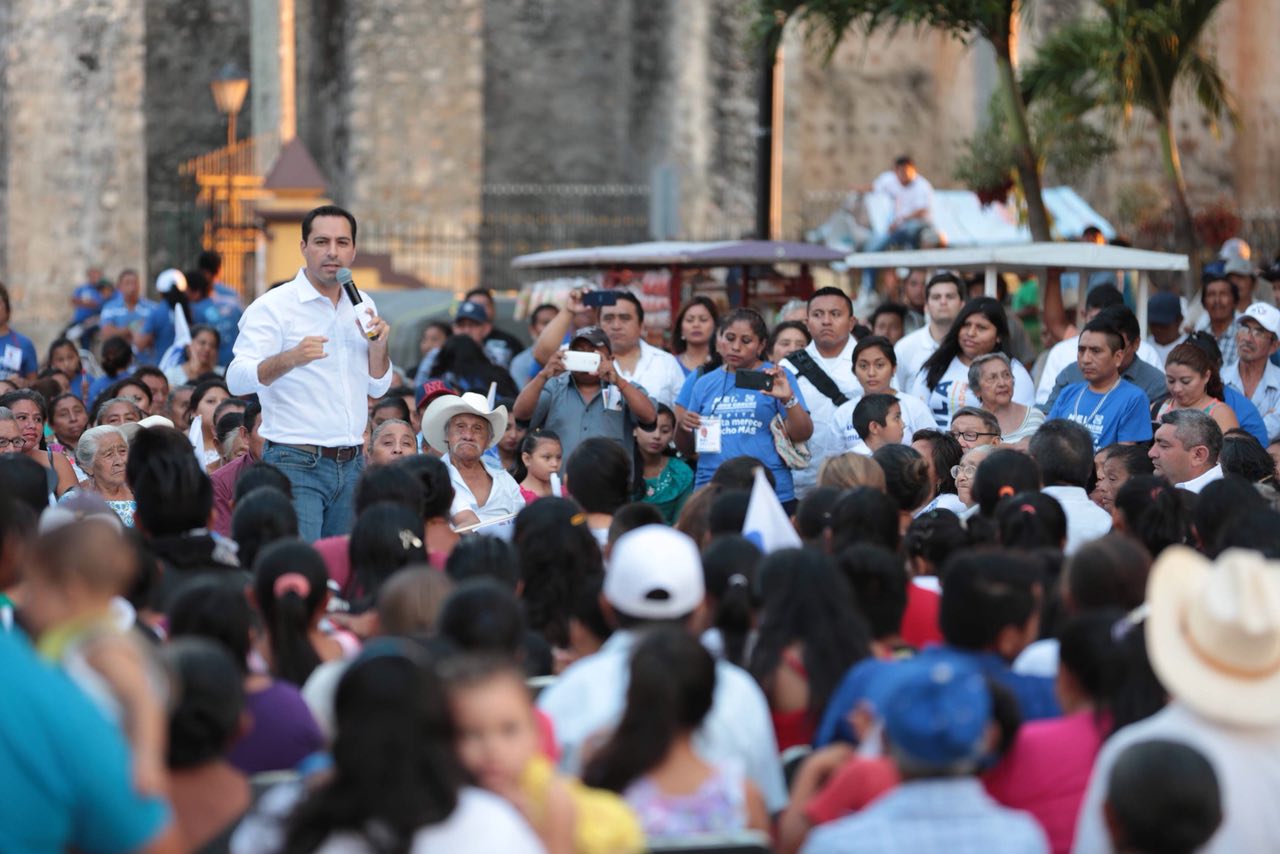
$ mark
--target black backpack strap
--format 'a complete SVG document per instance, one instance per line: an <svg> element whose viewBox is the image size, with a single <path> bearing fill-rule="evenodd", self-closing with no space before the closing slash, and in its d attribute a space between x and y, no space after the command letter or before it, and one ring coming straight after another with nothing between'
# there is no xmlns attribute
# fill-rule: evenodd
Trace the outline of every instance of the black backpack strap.
<svg viewBox="0 0 1280 854"><path fill-rule="evenodd" d="M814 361L809 353L802 349L791 353L786 358L795 368L797 374L807 380L820 392L831 400L838 407L850 400L839 388L833 379Z"/></svg>

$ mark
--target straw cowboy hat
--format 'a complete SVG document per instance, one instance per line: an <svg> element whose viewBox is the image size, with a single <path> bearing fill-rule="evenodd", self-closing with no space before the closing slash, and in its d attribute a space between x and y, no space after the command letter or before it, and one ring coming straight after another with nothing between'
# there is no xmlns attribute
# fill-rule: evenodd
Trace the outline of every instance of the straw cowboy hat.
<svg viewBox="0 0 1280 854"><path fill-rule="evenodd" d="M1170 694L1201 715L1218 722L1249 727L1280 725L1280 562L1268 561L1256 552L1235 549L1226 551L1214 563L1185 546L1169 546L1153 567L1147 589L1148 616L1145 628L1148 650L1153 668Z"/></svg>
<svg viewBox="0 0 1280 854"><path fill-rule="evenodd" d="M449 421L457 415L464 414L477 416L488 421L492 429L490 439L486 449L496 444L505 432L508 416L505 405L490 409L487 399L484 395L469 392L458 396L440 396L427 406L421 421L421 432L425 441L434 449L442 454L447 453L446 431Z"/></svg>

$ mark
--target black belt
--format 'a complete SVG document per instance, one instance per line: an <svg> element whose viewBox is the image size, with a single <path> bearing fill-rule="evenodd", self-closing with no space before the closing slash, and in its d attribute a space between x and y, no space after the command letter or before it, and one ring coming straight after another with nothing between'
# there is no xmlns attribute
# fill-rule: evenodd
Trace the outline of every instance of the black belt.
<svg viewBox="0 0 1280 854"><path fill-rule="evenodd" d="M345 463L355 458L363 450L362 446L330 447L323 447L315 445L294 444L274 442L272 444L333 460L340 463Z"/></svg>

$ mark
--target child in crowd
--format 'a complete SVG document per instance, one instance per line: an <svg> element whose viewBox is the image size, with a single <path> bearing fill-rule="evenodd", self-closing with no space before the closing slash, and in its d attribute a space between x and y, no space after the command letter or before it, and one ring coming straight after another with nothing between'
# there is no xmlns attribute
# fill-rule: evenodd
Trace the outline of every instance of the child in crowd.
<svg viewBox="0 0 1280 854"><path fill-rule="evenodd" d="M862 397L852 410L852 428L856 435L856 440L850 444L849 450L869 456L885 445L900 444L903 440L905 431L900 401L893 394L870 394Z"/></svg>
<svg viewBox="0 0 1280 854"><path fill-rule="evenodd" d="M135 786L141 793L158 794L165 790L167 778L165 763L167 721L160 687L163 678L148 659L145 648L122 624L114 599L128 587L137 568L134 553L125 545L117 516L99 500L85 496L45 513L42 533L26 566L22 613L36 636L42 657L59 665L109 719L119 720L132 749Z"/></svg>
<svg viewBox="0 0 1280 854"><path fill-rule="evenodd" d="M443 664L451 706L456 725L460 759L479 785L506 798L522 812L551 854L579 854L637 852L644 849L644 840L634 816L617 795L587 788L575 780L559 776L539 748L539 734L533 706L523 675L515 664L501 657L483 658L462 656Z"/></svg>
<svg viewBox="0 0 1280 854"><path fill-rule="evenodd" d="M761 794L737 764L710 764L696 753L691 740L711 708L716 679L715 661L697 639L678 627L654 629L637 646L631 661L626 710L612 735L587 764L583 778L585 784L619 792L639 815L642 827L650 839L768 828L768 819Z"/></svg>
<svg viewBox="0 0 1280 854"><path fill-rule="evenodd" d="M694 472L687 464L668 453L676 427L675 413L666 405L659 403L657 407L657 417L653 430L646 430L638 426L634 430L637 450L644 468L644 493L639 500L659 507L666 524L673 524L685 502L693 490Z"/></svg>
<svg viewBox="0 0 1280 854"><path fill-rule="evenodd" d="M520 445L519 461L511 473L519 485L521 494L527 504L539 498L555 495L551 485L551 475L559 473L563 454L561 442L557 434L549 430L531 430L524 437Z"/></svg>

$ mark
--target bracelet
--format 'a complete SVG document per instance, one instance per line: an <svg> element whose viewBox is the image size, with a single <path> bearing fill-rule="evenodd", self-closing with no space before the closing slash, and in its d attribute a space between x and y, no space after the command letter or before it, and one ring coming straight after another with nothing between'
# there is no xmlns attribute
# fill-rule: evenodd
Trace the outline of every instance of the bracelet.
<svg viewBox="0 0 1280 854"><path fill-rule="evenodd" d="M794 394L790 399L783 404L785 409L789 410L793 408L799 404L798 398Z"/></svg>

